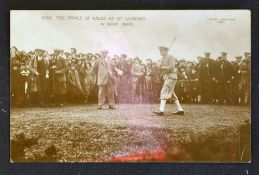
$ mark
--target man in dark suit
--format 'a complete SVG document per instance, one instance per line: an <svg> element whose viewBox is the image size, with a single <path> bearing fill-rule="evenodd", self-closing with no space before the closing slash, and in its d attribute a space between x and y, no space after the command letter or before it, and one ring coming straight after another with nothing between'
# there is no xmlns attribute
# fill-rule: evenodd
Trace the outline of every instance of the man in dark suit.
<svg viewBox="0 0 259 175"><path fill-rule="evenodd" d="M217 77L218 73L217 65L216 61L210 58L210 53L208 52L205 53L205 58L202 58L200 65L200 70L199 79L201 83L201 99L203 103L212 103L215 98L215 94L216 94L214 90L217 89L218 81Z"/></svg>
<svg viewBox="0 0 259 175"><path fill-rule="evenodd" d="M239 63L238 70L237 75L238 73L239 80L238 84L239 98L239 103L245 105L249 104L250 102L250 88L251 70L251 64L250 60L251 58L250 53L246 53L243 55L245 55L241 62Z"/></svg>
<svg viewBox="0 0 259 175"><path fill-rule="evenodd" d="M241 77L241 73L240 69L241 69L243 63L242 62L242 56L236 56L235 59L235 61L233 65L234 69L234 78L233 82L234 96L234 104L240 104L241 100L241 93L240 89L241 91L240 83Z"/></svg>
<svg viewBox="0 0 259 175"><path fill-rule="evenodd" d="M132 63L130 61L129 62L126 54L121 54L121 56L117 63L116 67L121 70L122 70L122 75L119 75L118 78L118 93L119 101L122 102L127 102L129 99L128 93L126 92L130 91L130 86L131 70Z"/></svg>
<svg viewBox="0 0 259 175"><path fill-rule="evenodd" d="M219 61L219 76L218 74L219 80L219 103L221 104L225 102L228 104L232 104L233 102L232 98L233 94L233 87L232 87L234 76L234 72L233 68L231 64L227 59L227 53L223 51Z"/></svg>
<svg viewBox="0 0 259 175"><path fill-rule="evenodd" d="M109 70L107 61L107 57L108 51L106 50L101 50L101 57L94 63L93 68L94 73L97 75L97 84L99 88L98 99L98 109L102 109L102 105L103 105L105 101L105 97L109 98L108 99L109 110L110 109L115 109L114 105L115 101L114 99L115 91L114 85L115 83L114 77L112 76L112 72Z"/></svg>
<svg viewBox="0 0 259 175"><path fill-rule="evenodd" d="M143 75L142 68L140 63L142 62L140 60L137 56L134 60L134 63L132 64L131 73L131 83L132 91L131 89L132 93L133 101L135 103L140 102L142 101L142 97L140 93L139 94L140 90L137 88L139 88L140 80Z"/></svg>
<svg viewBox="0 0 259 175"><path fill-rule="evenodd" d="M63 107L63 97L66 92L66 76L65 74L67 70L66 60L64 59L62 55L63 51L62 49L55 49L54 52L54 61L50 63L52 64L50 66L53 71L53 90L55 99L58 106Z"/></svg>
<svg viewBox="0 0 259 175"><path fill-rule="evenodd" d="M165 106L166 104L166 100L171 99L173 100L176 105L177 111L172 114L179 115L184 115L184 112L175 93L174 94L174 90L177 80L177 71L175 65L176 60L172 55L168 55L169 48L164 46L160 47L159 46L160 53L163 58L162 59L160 66L160 68L162 72L164 82L163 85L160 96L161 103L160 101L160 107L158 111L154 111L155 114L160 115L164 115Z"/></svg>
<svg viewBox="0 0 259 175"><path fill-rule="evenodd" d="M22 76L21 71L21 63L14 57L12 57L10 63L10 82L11 100L11 105L20 106L24 103L25 91L25 87L24 83L26 79L25 76Z"/></svg>
<svg viewBox="0 0 259 175"><path fill-rule="evenodd" d="M49 60L46 55L44 50L40 49L35 50L36 54L31 60L30 64L30 68L32 75L33 79L34 80L30 83L35 85L35 88L33 88L33 92L38 92L37 97L39 97L39 102L41 106L49 105L48 104L48 96L49 96L48 92L49 86L48 88L49 82Z"/></svg>
<svg viewBox="0 0 259 175"><path fill-rule="evenodd" d="M79 72L76 68L77 63L76 60L77 59L72 59L72 62L68 65L67 80L67 94L69 95L69 99L71 102L80 103L82 101L83 97L83 91L82 86L80 80L80 76Z"/></svg>
<svg viewBox="0 0 259 175"><path fill-rule="evenodd" d="M244 55L244 62L246 65L246 82L245 95L244 104L250 104L251 99L250 95L251 95L250 91L251 93L251 56L250 52L245 52Z"/></svg>

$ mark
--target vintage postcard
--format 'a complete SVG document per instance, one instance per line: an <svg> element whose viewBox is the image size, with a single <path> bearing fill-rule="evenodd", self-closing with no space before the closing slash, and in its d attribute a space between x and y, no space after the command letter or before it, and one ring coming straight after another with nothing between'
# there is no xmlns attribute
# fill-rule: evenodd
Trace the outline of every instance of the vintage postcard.
<svg viewBox="0 0 259 175"><path fill-rule="evenodd" d="M251 154L251 15L249 10L56 10L11 10L10 15L10 96L11 100L10 119L10 162L17 162L241 162L248 163L252 161Z"/></svg>

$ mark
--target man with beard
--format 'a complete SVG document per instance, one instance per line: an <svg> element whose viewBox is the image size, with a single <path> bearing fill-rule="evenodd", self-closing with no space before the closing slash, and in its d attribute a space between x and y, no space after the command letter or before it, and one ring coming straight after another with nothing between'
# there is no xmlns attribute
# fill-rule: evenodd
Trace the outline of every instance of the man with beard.
<svg viewBox="0 0 259 175"><path fill-rule="evenodd" d="M154 111L155 114L158 115L164 115L166 100L171 99L173 100L176 105L177 111L172 114L179 115L184 115L184 112L175 93L174 94L174 90L177 80L177 73L175 65L176 60L172 55L168 55L169 48L164 46L161 47L159 47L160 53L162 57L162 62L161 60L160 68L162 72L163 79L164 81L160 96L160 101L161 99L160 106L160 107L158 111Z"/></svg>

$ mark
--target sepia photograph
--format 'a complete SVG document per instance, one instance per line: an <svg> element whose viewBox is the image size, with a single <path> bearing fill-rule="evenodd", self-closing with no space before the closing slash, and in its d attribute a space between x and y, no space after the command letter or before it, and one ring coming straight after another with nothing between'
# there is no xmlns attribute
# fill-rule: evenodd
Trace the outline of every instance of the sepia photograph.
<svg viewBox="0 0 259 175"><path fill-rule="evenodd" d="M238 10L10 10L10 162L142 162L241 163L252 163L251 152L251 10Z"/></svg>

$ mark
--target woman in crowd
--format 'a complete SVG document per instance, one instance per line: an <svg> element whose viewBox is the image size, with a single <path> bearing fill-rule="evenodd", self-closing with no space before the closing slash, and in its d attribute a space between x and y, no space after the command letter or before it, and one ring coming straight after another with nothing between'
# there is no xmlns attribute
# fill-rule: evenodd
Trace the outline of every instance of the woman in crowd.
<svg viewBox="0 0 259 175"><path fill-rule="evenodd" d="M76 68L76 64L72 59L71 65L70 63L69 70L67 76L68 93L70 98L69 100L72 102L76 103L80 103L82 99L83 90L81 85L79 72L78 71Z"/></svg>
<svg viewBox="0 0 259 175"><path fill-rule="evenodd" d="M85 62L82 66L80 70L80 72L82 76L82 86L84 98L84 103L88 103L89 97L91 94L93 90L94 84L94 78L92 66L90 62Z"/></svg>

